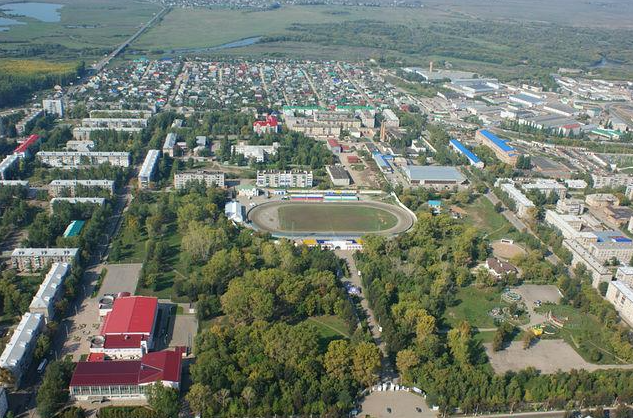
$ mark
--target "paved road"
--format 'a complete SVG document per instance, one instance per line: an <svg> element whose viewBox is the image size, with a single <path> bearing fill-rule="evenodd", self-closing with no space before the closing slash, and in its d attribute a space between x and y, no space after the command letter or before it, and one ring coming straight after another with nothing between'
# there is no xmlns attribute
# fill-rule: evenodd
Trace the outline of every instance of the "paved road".
<svg viewBox="0 0 633 418"><path fill-rule="evenodd" d="M380 326L366 298L361 295L361 305L364 315L367 320L368 326L375 344L379 347L383 354L383 359L381 375L381 380L386 381L392 381L396 384L398 377L389 361L387 354L386 345L382 339ZM353 255L355 251L343 250L335 250L335 254L342 259L346 261L351 277L342 279L362 289L362 295L366 295L366 290L362 284L361 277L358 272Z"/></svg>

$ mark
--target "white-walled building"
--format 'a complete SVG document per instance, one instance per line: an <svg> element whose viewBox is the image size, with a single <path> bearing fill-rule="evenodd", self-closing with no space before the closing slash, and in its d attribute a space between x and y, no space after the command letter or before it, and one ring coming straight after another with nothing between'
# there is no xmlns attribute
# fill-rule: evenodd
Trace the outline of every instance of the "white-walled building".
<svg viewBox="0 0 633 418"><path fill-rule="evenodd" d="M115 184L113 180L53 180L49 185L48 191L50 196L55 197L59 197L65 193L69 195L65 197L74 197L79 189L83 188L88 189L92 189L96 188L108 191L110 195L114 194Z"/></svg>
<svg viewBox="0 0 633 418"><path fill-rule="evenodd" d="M232 146L231 152L237 154L241 154L247 159L253 159L257 162L265 162L269 155L276 155L280 144L276 142L271 145L249 145L245 142L240 142L236 145Z"/></svg>
<svg viewBox="0 0 633 418"><path fill-rule="evenodd" d="M43 99L42 104L43 110L48 114L61 118L64 116L64 107L62 99Z"/></svg>
<svg viewBox="0 0 633 418"><path fill-rule="evenodd" d="M37 271L53 263L65 263L72 264L79 252L78 248L17 248L12 252L11 259L12 267L20 271L28 271L32 272Z"/></svg>
<svg viewBox="0 0 633 418"><path fill-rule="evenodd" d="M529 199L519 190L512 184L508 183L504 183L500 186L503 191L507 193L510 199L515 203L517 215L522 218L527 216L529 209L535 207L534 203Z"/></svg>
<svg viewBox="0 0 633 418"><path fill-rule="evenodd" d="M29 312L36 314L41 314L47 322L54 318L55 314L55 304L61 295L65 279L70 272L70 265L67 263L53 263L49 271L42 282L29 307Z"/></svg>
<svg viewBox="0 0 633 418"><path fill-rule="evenodd" d="M301 171L297 170L285 171L272 170L268 171L264 171L258 170L257 175L257 186L260 187L283 188L308 188L313 186L313 176L312 171Z"/></svg>
<svg viewBox="0 0 633 418"><path fill-rule="evenodd" d="M166 135L166 137L162 147L162 151L164 155L168 155L173 158L175 154L177 145L176 146L177 140L178 138L176 133L171 132Z"/></svg>
<svg viewBox="0 0 633 418"><path fill-rule="evenodd" d="M225 173L216 171L200 170L187 171L179 172L174 175L174 187L177 189L182 189L190 182L203 182L208 188L214 185L220 187L225 187Z"/></svg>
<svg viewBox="0 0 633 418"><path fill-rule="evenodd" d="M74 168L82 166L99 165L107 163L114 166L125 167L129 167L130 163L130 154L127 152L86 152L64 151L41 151L37 153L37 158L43 163L52 167L65 168Z"/></svg>
<svg viewBox="0 0 633 418"><path fill-rule="evenodd" d="M33 350L35 349L37 339L40 334L44 324L44 318L42 314L26 312L22 317L20 322L11 337L0 357L0 368L10 371L14 378L15 384L18 388L23 376L28 369L31 363Z"/></svg>
<svg viewBox="0 0 633 418"><path fill-rule="evenodd" d="M160 150L153 150L149 150L146 156L139 172L138 178L139 188L143 189L149 187L151 181L154 175L160 155Z"/></svg>
<svg viewBox="0 0 633 418"><path fill-rule="evenodd" d="M625 320L629 325L633 326L633 287L631 283L620 280L610 281L609 284L606 295L606 299L612 304L618 312L621 318Z"/></svg>

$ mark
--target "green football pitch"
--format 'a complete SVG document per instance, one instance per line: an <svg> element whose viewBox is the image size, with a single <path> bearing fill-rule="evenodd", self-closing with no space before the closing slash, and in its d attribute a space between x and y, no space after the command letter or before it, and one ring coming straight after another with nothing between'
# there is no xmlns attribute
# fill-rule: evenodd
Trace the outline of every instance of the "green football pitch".
<svg viewBox="0 0 633 418"><path fill-rule="evenodd" d="M396 226L398 222L397 217L389 211L361 204L331 204L323 203L315 204L289 203L278 208L279 226L287 232L343 232L377 232L387 230Z"/></svg>

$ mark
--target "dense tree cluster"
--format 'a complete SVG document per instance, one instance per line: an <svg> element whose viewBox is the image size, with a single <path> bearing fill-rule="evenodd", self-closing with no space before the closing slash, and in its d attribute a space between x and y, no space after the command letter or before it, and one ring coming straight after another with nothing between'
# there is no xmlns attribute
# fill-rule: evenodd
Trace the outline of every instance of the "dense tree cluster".
<svg viewBox="0 0 633 418"><path fill-rule="evenodd" d="M448 330L442 320L446 308L454 303L453 297L455 288L467 285L474 280L467 268L485 257L487 244L478 237L477 232L444 215L433 216L421 213L413 231L392 241L374 237L367 238L364 252L357 254L358 266L368 291L368 298L383 329L383 336L404 382L421 388L428 394L427 401L449 412L459 407L465 413L522 409L538 406L548 408L584 407L596 405L611 405L614 401L629 402L633 399L633 373L626 370L613 370L592 372L576 371L543 375L533 369L496 375L487 363L487 357L478 340L474 339L470 325L464 322ZM631 346L614 310L578 273L574 279L565 275L565 271L542 262L543 254L535 249L518 261L529 281L556 281L565 296L563 303L569 303L599 318L605 324L611 346L619 357L629 359ZM497 348L502 348L513 330L502 328L495 337Z"/></svg>

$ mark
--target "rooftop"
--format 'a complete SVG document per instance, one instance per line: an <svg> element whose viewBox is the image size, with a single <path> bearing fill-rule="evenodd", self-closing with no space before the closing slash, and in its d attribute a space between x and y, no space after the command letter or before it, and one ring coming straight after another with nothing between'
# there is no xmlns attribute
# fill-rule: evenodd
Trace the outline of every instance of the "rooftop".
<svg viewBox="0 0 633 418"><path fill-rule="evenodd" d="M143 356L141 360L101 361L86 361L78 362L69 386L93 386L138 385L153 383L158 381L175 382L180 382L181 374L181 351L164 351L148 353Z"/></svg>
<svg viewBox="0 0 633 418"><path fill-rule="evenodd" d="M471 151L467 148L459 141L455 139L450 139L450 143L468 158L474 165L482 161Z"/></svg>
<svg viewBox="0 0 633 418"><path fill-rule="evenodd" d="M43 321L43 317L40 313L34 314L27 312L22 317L20 322L11 337L0 357L0 367L5 368L15 367L27 353L29 346L37 335Z"/></svg>
<svg viewBox="0 0 633 418"><path fill-rule="evenodd" d="M54 263L41 284L29 307L31 309L42 308L47 309L50 303L54 298L63 282L70 270L70 265L66 263Z"/></svg>
<svg viewBox="0 0 633 418"><path fill-rule="evenodd" d="M462 173L454 167L450 166L422 166L408 165L405 169L409 178L412 180L437 181L451 181L462 182L466 180Z"/></svg>
<svg viewBox="0 0 633 418"><path fill-rule="evenodd" d="M105 336L109 334L152 334L154 323L158 306L158 299L154 297L134 296L116 298L111 311L106 315L101 334Z"/></svg>
<svg viewBox="0 0 633 418"><path fill-rule="evenodd" d="M503 151L506 152L516 151L515 148L507 144L507 141L500 138L491 132L487 130L480 130L479 132L492 142L499 148Z"/></svg>

